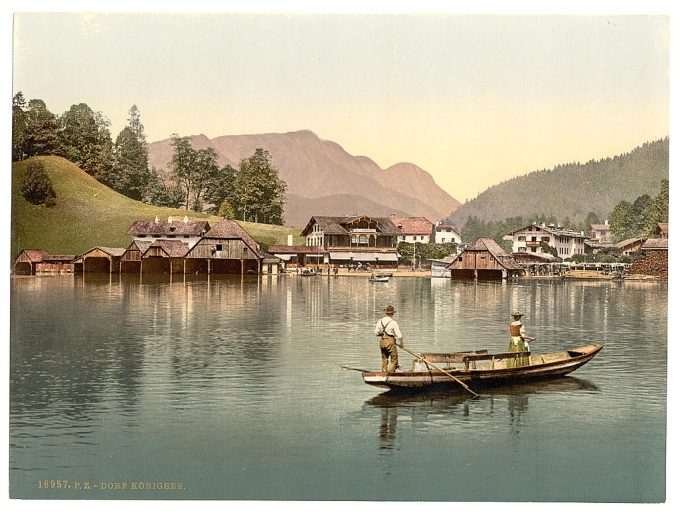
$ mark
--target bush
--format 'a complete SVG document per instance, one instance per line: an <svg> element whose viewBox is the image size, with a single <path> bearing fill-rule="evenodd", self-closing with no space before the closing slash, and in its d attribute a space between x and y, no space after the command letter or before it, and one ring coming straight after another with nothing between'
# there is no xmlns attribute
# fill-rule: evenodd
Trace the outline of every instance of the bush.
<svg viewBox="0 0 680 515"><path fill-rule="evenodd" d="M33 161L28 164L25 176L21 186L21 192L25 199L32 204L39 205L44 204L48 207L56 205L56 194L54 190L52 181L45 172L41 161Z"/></svg>

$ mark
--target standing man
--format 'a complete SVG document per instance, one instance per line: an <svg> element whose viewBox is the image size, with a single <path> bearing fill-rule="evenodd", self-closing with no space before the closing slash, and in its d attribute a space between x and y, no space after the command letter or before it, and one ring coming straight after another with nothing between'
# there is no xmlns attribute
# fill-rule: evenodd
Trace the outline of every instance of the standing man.
<svg viewBox="0 0 680 515"><path fill-rule="evenodd" d="M509 327L511 338L509 345L508 352L526 352L530 351L528 343L534 340L535 338L526 335L521 320L523 314L516 310L512 315L513 319ZM508 361L508 367L529 365L529 357L510 358Z"/></svg>
<svg viewBox="0 0 680 515"><path fill-rule="evenodd" d="M392 317L395 312L394 307L390 305L384 309L385 316L376 323L375 331L375 335L380 337L380 348L382 359L382 372L392 373L399 368L397 345L397 340L399 340L399 347L403 346L403 337L401 332L397 323Z"/></svg>

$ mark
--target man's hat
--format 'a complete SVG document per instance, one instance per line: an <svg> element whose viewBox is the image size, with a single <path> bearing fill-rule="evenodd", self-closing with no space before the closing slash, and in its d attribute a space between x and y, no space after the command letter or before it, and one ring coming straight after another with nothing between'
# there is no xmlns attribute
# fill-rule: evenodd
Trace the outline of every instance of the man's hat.
<svg viewBox="0 0 680 515"><path fill-rule="evenodd" d="M384 311L385 311L386 314L394 314L395 310L393 306L390 305L386 307Z"/></svg>
<svg viewBox="0 0 680 515"><path fill-rule="evenodd" d="M518 311L516 311L512 313L512 316L515 317L522 317L523 315L524 314Z"/></svg>

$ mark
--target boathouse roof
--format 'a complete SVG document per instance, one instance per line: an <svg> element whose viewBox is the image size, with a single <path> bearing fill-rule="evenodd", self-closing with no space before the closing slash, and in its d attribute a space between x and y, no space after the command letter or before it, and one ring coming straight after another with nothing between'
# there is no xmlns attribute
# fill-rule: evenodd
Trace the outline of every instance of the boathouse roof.
<svg viewBox="0 0 680 515"><path fill-rule="evenodd" d="M668 238L650 238L641 246L641 250L668 250Z"/></svg>
<svg viewBox="0 0 680 515"><path fill-rule="evenodd" d="M240 239L261 259L265 257L260 245L235 221L230 219L225 218L209 230L204 236L205 239Z"/></svg>
<svg viewBox="0 0 680 515"><path fill-rule="evenodd" d="M189 250L189 247L187 243L179 240L157 239L146 248L142 253L147 254L150 248L157 247L161 248L166 255L171 258L177 258L185 256Z"/></svg>
<svg viewBox="0 0 680 515"><path fill-rule="evenodd" d="M42 262L45 257L49 256L49 252L45 250L41 249L24 249L17 255L17 261L22 254L26 256L30 262L39 263L37 262Z"/></svg>

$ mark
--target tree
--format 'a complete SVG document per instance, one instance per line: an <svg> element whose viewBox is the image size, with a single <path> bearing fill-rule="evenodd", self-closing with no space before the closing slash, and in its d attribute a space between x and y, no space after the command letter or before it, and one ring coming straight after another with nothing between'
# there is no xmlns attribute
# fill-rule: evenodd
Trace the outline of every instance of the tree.
<svg viewBox="0 0 680 515"><path fill-rule="evenodd" d="M134 134L139 142L144 145L146 144L146 137L143 124L141 122L141 118L139 110L135 103L133 104L128 112L129 116L127 125Z"/></svg>
<svg viewBox="0 0 680 515"><path fill-rule="evenodd" d="M12 108L12 161L18 161L24 159L26 155L27 125L26 116L24 110L26 103L23 93L20 91L13 97Z"/></svg>
<svg viewBox="0 0 680 515"><path fill-rule="evenodd" d="M59 136L60 127L57 116L49 111L44 101L40 99L33 99L28 102L28 106L25 113L26 117L26 128L27 132L26 147L26 154L28 157L40 155L59 155L61 151Z"/></svg>
<svg viewBox="0 0 680 515"><path fill-rule="evenodd" d="M218 170L218 171L208 185L205 192L204 197L205 201L214 205L217 210L225 201L233 208L235 201L234 195L235 191L235 183L237 171L229 164Z"/></svg>
<svg viewBox="0 0 680 515"><path fill-rule="evenodd" d="M658 223L667 223L669 220L669 181L665 178L661 183L661 189L649 207L644 220L642 229L643 233L649 235L653 233Z"/></svg>
<svg viewBox="0 0 680 515"><path fill-rule="evenodd" d="M134 132L131 127L127 126L119 133L114 146L115 170L115 176L112 187L117 191L135 200L141 200L143 197L150 178L148 167L148 158L147 151L145 147Z"/></svg>
<svg viewBox="0 0 680 515"><path fill-rule="evenodd" d="M196 151L191 145L189 138L176 135L172 135L173 156L172 160L173 176L178 187L182 189L185 200L185 209L189 209L190 204L197 210L202 210L202 197L209 185L211 180L218 172L216 151L212 148L207 148Z"/></svg>
<svg viewBox="0 0 680 515"><path fill-rule="evenodd" d="M633 236L633 228L632 205L629 201L621 200L614 208L610 216L610 223L612 235L615 242L624 240Z"/></svg>
<svg viewBox="0 0 680 515"><path fill-rule="evenodd" d="M169 187L163 182L155 168L152 168L149 174L149 178L143 199L144 203L160 206L175 208L179 208L185 202L184 194L181 188L177 186Z"/></svg>
<svg viewBox="0 0 680 515"><path fill-rule="evenodd" d="M113 152L113 146L109 129L110 122L99 112L94 112L86 103L74 105L60 117L61 130L60 135L62 151L65 157L82 168L88 173L107 185L115 184Z"/></svg>
<svg viewBox="0 0 680 515"><path fill-rule="evenodd" d="M237 214L242 220L279 225L283 225L283 209L285 202L286 183L278 177L278 170L272 166L269 152L258 147L252 156L241 161L235 180L234 197L233 207Z"/></svg>
<svg viewBox="0 0 680 515"><path fill-rule="evenodd" d="M217 214L221 217L231 219L235 218L235 213L230 203L226 199L220 204L219 209Z"/></svg>
<svg viewBox="0 0 680 515"><path fill-rule="evenodd" d="M27 201L36 205L44 204L48 206L54 205L54 199L56 199L56 194L54 190L52 181L45 171L42 163L38 160L29 162L25 176L22 182L21 189L22 194Z"/></svg>
<svg viewBox="0 0 680 515"><path fill-rule="evenodd" d="M582 224L578 228L578 230L582 230L586 235L591 234L592 230L591 226L594 224L598 224L603 223L601 219L594 211L590 211L586 216Z"/></svg>

